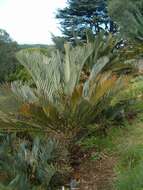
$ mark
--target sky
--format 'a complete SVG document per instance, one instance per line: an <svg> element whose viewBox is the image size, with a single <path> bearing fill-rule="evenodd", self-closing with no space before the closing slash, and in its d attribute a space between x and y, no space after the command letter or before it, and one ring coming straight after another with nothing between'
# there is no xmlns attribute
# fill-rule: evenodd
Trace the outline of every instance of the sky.
<svg viewBox="0 0 143 190"><path fill-rule="evenodd" d="M55 19L55 14L58 8L63 8L66 4L66 0L0 0L0 29L4 29L9 33L13 40L17 41L20 44L27 44L25 43L32 44L48 44L52 43L51 38L51 32L55 35L61 35L60 29L59 28L60 26L57 19Z"/></svg>

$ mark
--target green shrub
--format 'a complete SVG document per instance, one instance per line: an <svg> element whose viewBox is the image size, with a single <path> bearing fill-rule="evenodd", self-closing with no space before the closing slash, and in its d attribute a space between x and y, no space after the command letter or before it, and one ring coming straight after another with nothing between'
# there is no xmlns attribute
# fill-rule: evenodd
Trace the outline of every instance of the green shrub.
<svg viewBox="0 0 143 190"><path fill-rule="evenodd" d="M51 187L57 186L62 183L62 180L66 172L66 175L69 171L67 152L64 146L60 144L57 140L44 137L37 137L33 139L29 140L25 135L24 139L17 137L13 134L14 135L5 135L1 137L0 154L0 173L5 174L5 179L3 179L3 185L6 185L6 189L10 188L12 190L30 190L34 188L35 190L42 189L47 189ZM56 178L56 180L52 181L53 178Z"/></svg>

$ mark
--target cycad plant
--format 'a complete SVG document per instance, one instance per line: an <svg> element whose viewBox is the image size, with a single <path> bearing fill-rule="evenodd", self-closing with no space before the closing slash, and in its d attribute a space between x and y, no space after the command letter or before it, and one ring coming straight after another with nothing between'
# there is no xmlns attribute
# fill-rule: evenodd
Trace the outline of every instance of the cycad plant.
<svg viewBox="0 0 143 190"><path fill-rule="evenodd" d="M96 133L102 131L113 125L117 125L125 115L124 112L126 105L126 98L118 98L119 92L126 90L130 87L130 81L136 70L132 61L124 59L124 51L116 50L116 40L111 36L107 37L100 35L92 42L73 47L69 44L65 44L65 54L62 54L58 51L54 51L50 57L43 54L37 50L30 49L22 50L17 54L17 58L30 74L33 81L32 86L17 80L11 84L2 84L0 87L0 128L1 132L28 132L36 134L42 133L59 140L64 143L71 159L73 158L72 154L73 148L78 140L92 133ZM8 184L16 189L20 184L27 189L48 187L51 178L58 170L55 164L51 166L52 161L47 158L51 149L52 144L46 149L47 144L43 145L36 139L36 146L31 145L32 147L30 150L26 148L27 144L22 142L20 151L17 152L16 157L9 157L9 152L2 151L7 159L2 160L0 157L1 166L7 169L7 164L12 158L13 168L7 172L12 181ZM28 165L32 171L27 174ZM31 179L34 175L33 183L31 185ZM35 186L37 181L40 187ZM22 164L23 167L18 168Z"/></svg>
<svg viewBox="0 0 143 190"><path fill-rule="evenodd" d="M66 140L70 140L87 131L87 126L94 124L100 129L111 125L123 109L124 106L118 102L113 106L111 102L113 98L122 90L128 88L129 82L133 72L134 72L134 67L132 62L123 59L123 51L120 51L115 48L116 44L116 40L110 36L106 38L103 36L99 36L94 42L75 47L71 47L70 44L65 44L65 55L61 55L59 51L55 52L49 57L46 56L36 50L29 49L20 51L17 55L17 58L21 64L25 67L32 77L34 85L32 87L19 81L14 82L11 84L3 84L0 88L0 114L1 130L20 131L31 130L63 134L64 138L66 137ZM84 72L83 68L86 65L90 65L88 72Z"/></svg>
<svg viewBox="0 0 143 190"><path fill-rule="evenodd" d="M3 181L1 178L1 189L20 190L38 190L53 189L61 183L62 183L62 179L65 174L70 171L67 165L67 152L63 145L56 140L50 138L46 140L42 138L38 137L35 138L31 141L17 137L13 134L9 135L1 135L0 156L0 172L3 176ZM52 182L54 178L54 183Z"/></svg>

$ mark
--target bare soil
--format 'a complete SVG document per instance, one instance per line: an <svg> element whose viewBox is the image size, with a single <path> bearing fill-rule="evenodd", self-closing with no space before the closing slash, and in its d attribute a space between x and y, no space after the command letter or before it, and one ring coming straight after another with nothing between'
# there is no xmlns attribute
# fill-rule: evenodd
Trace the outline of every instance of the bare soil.
<svg viewBox="0 0 143 190"><path fill-rule="evenodd" d="M113 181L115 177L114 168L116 161L116 159L110 156L103 154L100 160L94 161L84 160L79 167L80 169L75 172L75 176L79 179L80 185L80 190L110 190L114 189L112 187Z"/></svg>

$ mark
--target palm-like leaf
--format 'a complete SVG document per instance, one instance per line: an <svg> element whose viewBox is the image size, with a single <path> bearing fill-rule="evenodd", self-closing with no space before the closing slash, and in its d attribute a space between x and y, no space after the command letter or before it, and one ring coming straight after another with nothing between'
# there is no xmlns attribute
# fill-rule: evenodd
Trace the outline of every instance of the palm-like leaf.
<svg viewBox="0 0 143 190"><path fill-rule="evenodd" d="M125 71L132 72L133 65L122 60L120 61L121 53L117 54L117 50L113 51L116 41L110 36L105 40L102 35L98 37L94 43L88 43L74 48L67 44L65 46L65 55L63 59L58 52L54 53L51 57L47 57L36 50L22 50L17 55L18 60L24 65L31 75L36 86L32 88L19 82L15 82L11 85L11 89L1 87L0 105L1 105L0 119L3 120L3 125L5 126L9 123L14 124L18 124L17 130L22 129L26 130L28 129L41 130L45 131L50 129L57 132L61 131L70 134L73 130L75 134L81 128L93 123L98 122L99 115L102 115L105 110L107 110L110 105L112 98L117 95L120 89L121 90L128 87L128 80L125 81L123 76L127 76ZM87 76L86 81L81 81L81 76L84 65L88 63L93 66L89 76ZM13 99L15 106L13 111L13 105L9 102L9 98ZM9 92L3 95L6 89ZM9 106L7 110L4 109L7 105ZM21 128L20 126L30 126Z"/></svg>
<svg viewBox="0 0 143 190"><path fill-rule="evenodd" d="M65 167L67 173L68 169L70 168L66 167L66 163L65 158L67 159L66 151L64 147L56 140L49 139L47 140L42 140L37 137L36 137L32 143L28 141L27 141L20 143L16 143L16 138L13 134L13 136L8 135L6 139L4 137L3 144L0 145L0 173L5 173L7 174L4 181L4 184L7 184L7 188L10 188L11 190L18 189L24 190L25 189L29 190L33 188L35 185L35 189L38 190L38 188L43 186L45 188L49 187L52 178L57 172L62 176L65 171ZM31 143L32 149L30 146Z"/></svg>

